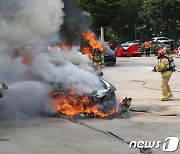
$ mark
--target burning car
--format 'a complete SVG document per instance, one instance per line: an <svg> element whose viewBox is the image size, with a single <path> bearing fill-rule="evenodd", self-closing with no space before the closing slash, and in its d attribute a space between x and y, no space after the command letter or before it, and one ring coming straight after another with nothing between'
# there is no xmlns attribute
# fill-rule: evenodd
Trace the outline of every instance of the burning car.
<svg viewBox="0 0 180 154"><path fill-rule="evenodd" d="M55 105L55 109L61 114L73 117L77 116L82 115L86 117L110 117L118 115L121 115L127 111L130 105L131 99L132 98L127 98L123 99L118 105L115 93L116 88L110 83L101 77L99 77L100 82L103 84L103 88L101 89L96 90L91 93L80 95L78 95L75 91L68 89L64 89L63 85L55 85L54 88L55 88L53 93L52 94L53 102Z"/></svg>
<svg viewBox="0 0 180 154"><path fill-rule="evenodd" d="M51 94L52 102L55 112L56 110L59 114L71 117L85 116L86 117L112 117L117 115L121 115L128 110L131 100L127 98L118 103L115 93L116 89L111 83L102 78L102 74L96 74L92 68L87 62L90 62L88 57L80 53L82 52L74 52L74 48L65 50L62 46L57 48L52 48L44 49L37 55L35 59L31 59L33 64L38 64L40 68L44 68L44 65L47 64L46 61L48 61L48 66L52 72L52 77L50 81L47 81L53 88ZM96 83L101 86L97 86L90 81L82 77L81 80L78 72L88 74L87 76L92 79L92 77L96 79ZM39 79L45 77L39 70L34 76ZM80 93L77 89L79 89L77 82L82 84L84 89ZM94 85L93 88L87 88L91 89L87 92L85 89L88 87L83 86L90 86ZM32 70L35 65L28 65ZM69 81L67 78L71 75L69 74L73 74ZM59 74L56 72L62 72L63 74ZM57 76L56 80L54 80L54 76ZM53 83L50 82L53 78ZM66 83L67 79L68 80L68 84ZM85 60L86 57L88 61ZM46 78L44 80L46 83ZM71 85L76 85L75 87ZM51 76L49 73L48 76ZM41 63L38 62L41 61Z"/></svg>

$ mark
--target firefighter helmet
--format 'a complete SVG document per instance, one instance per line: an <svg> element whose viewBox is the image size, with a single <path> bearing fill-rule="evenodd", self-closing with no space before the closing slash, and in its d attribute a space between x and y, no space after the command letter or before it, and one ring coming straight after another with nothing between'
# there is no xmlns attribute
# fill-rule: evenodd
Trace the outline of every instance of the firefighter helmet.
<svg viewBox="0 0 180 154"><path fill-rule="evenodd" d="M159 55L163 55L163 56L167 55L166 51L163 47L163 49L160 49L158 52Z"/></svg>

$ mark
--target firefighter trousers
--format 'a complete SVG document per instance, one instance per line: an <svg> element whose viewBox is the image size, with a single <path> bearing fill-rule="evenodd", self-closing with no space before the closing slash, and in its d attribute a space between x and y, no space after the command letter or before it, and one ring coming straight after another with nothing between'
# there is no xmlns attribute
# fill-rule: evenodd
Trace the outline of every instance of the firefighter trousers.
<svg viewBox="0 0 180 154"><path fill-rule="evenodd" d="M93 67L96 72L101 72L102 68L102 63L100 62L93 62Z"/></svg>
<svg viewBox="0 0 180 154"><path fill-rule="evenodd" d="M170 87L168 83L171 77L171 75L164 77L162 77L161 91L162 89L162 97L163 99L167 99L168 98L170 94L172 94Z"/></svg>

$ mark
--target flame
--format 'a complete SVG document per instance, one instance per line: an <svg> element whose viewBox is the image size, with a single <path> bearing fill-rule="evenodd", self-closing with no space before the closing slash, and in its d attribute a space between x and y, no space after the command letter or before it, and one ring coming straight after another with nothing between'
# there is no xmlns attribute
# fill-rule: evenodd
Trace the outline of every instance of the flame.
<svg viewBox="0 0 180 154"><path fill-rule="evenodd" d="M82 35L84 39L85 40L89 42L90 47L88 46L84 46L82 49L82 53L86 54L90 57L88 58L92 58L92 49L93 51L96 47L97 48L102 52L104 52L104 49L102 44L99 40L98 42L95 35L95 33L91 32L83 32Z"/></svg>
<svg viewBox="0 0 180 154"><path fill-rule="evenodd" d="M61 46L65 54L68 54L68 48L66 43L64 42L62 42Z"/></svg>
<svg viewBox="0 0 180 154"><path fill-rule="evenodd" d="M88 115L92 115L96 117L106 117L110 115L112 115L118 112L118 109L115 108L113 109L108 113L104 113L98 109L98 108L93 101L86 96L78 97L74 95L76 93L72 90L70 90L66 93L63 93L61 94L57 92L54 92L52 95L52 101L54 105L54 109L65 115L70 116L68 117L73 117L77 115L82 113Z"/></svg>
<svg viewBox="0 0 180 154"><path fill-rule="evenodd" d="M32 59L28 58L23 58L22 61L23 64L31 66L32 63Z"/></svg>
<svg viewBox="0 0 180 154"><path fill-rule="evenodd" d="M82 52L82 53L87 54L90 59L92 58L92 53L89 47L83 47Z"/></svg>

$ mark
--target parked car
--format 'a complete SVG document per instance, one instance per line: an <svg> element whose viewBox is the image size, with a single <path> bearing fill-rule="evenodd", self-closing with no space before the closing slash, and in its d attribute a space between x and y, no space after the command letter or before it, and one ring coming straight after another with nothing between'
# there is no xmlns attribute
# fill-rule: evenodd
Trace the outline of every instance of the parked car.
<svg viewBox="0 0 180 154"><path fill-rule="evenodd" d="M126 42L126 43L121 44L121 46L116 49L116 55L120 57L126 57L137 56L141 56L142 54L142 52L139 52L138 49L138 44L134 43L130 43Z"/></svg>
<svg viewBox="0 0 180 154"><path fill-rule="evenodd" d="M137 39L139 40L134 40L134 43L137 43L138 45L145 42L145 40L143 39Z"/></svg>
<svg viewBox="0 0 180 154"><path fill-rule="evenodd" d="M105 65L115 65L116 63L116 55L114 51L112 50L108 50L104 52L104 59Z"/></svg>
<svg viewBox="0 0 180 154"><path fill-rule="evenodd" d="M136 43L130 42L124 42L126 43L122 43L121 45L124 50L127 50L130 46L135 45L136 45Z"/></svg>
<svg viewBox="0 0 180 154"><path fill-rule="evenodd" d="M105 49L104 55L104 59L105 65L115 65L116 63L116 55L115 51L110 48L109 46L105 45L104 46L104 51Z"/></svg>
<svg viewBox="0 0 180 154"><path fill-rule="evenodd" d="M126 49L125 51L120 45L117 49L116 47L116 56L119 57L126 57L127 55Z"/></svg>
<svg viewBox="0 0 180 154"><path fill-rule="evenodd" d="M151 38L151 41L155 42L159 42L160 43L164 41L165 39L165 41L169 41L170 40L166 37L155 37Z"/></svg>
<svg viewBox="0 0 180 154"><path fill-rule="evenodd" d="M180 47L178 47L178 50L180 56Z"/></svg>
<svg viewBox="0 0 180 154"><path fill-rule="evenodd" d="M151 39L152 42L156 42L161 43L163 47L167 50L167 51L169 54L172 49L173 51L173 46L174 40L173 39L169 39L166 37L155 37Z"/></svg>
<svg viewBox="0 0 180 154"><path fill-rule="evenodd" d="M105 44L109 46L112 50L115 50L115 46L111 43L109 42L105 42Z"/></svg>
<svg viewBox="0 0 180 154"><path fill-rule="evenodd" d="M165 40L161 42L163 47L168 51L166 52L170 52L171 48L171 45L169 41L167 40Z"/></svg>

